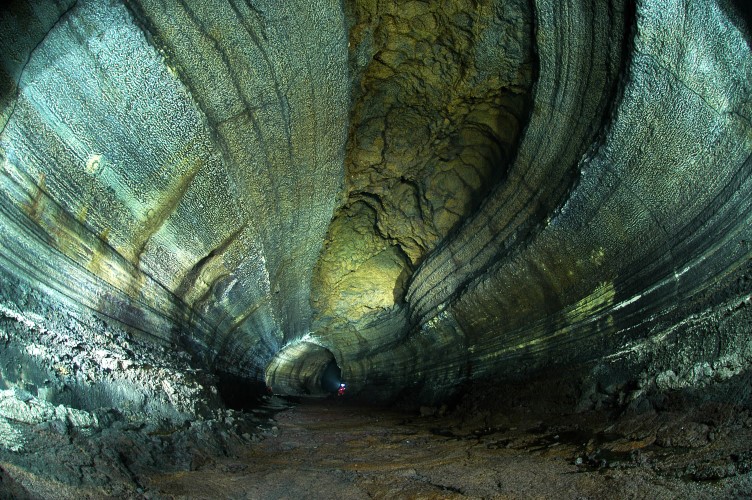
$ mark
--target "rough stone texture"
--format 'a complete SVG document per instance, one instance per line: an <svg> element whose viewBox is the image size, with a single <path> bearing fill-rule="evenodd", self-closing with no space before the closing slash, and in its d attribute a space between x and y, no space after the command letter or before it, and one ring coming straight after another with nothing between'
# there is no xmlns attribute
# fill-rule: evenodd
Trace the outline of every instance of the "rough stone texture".
<svg viewBox="0 0 752 500"><path fill-rule="evenodd" d="M275 432L270 416L281 403L270 399L264 409L243 412L225 408L221 401L216 376L195 367L189 355L181 349L167 348L140 339L88 312L66 306L3 272L0 284L3 298L0 307L0 498L94 498L144 494L140 477L151 474L195 469L214 457L228 454L234 447L247 445Z"/></svg>
<svg viewBox="0 0 752 500"><path fill-rule="evenodd" d="M266 380L273 381L273 390L283 394L299 394L309 396L325 396L330 395L323 386L323 375L326 368L334 359L333 354L328 350L304 338L302 340L288 345L278 353L267 367L265 376ZM293 373L289 372L289 364L294 364L297 370Z"/></svg>
<svg viewBox="0 0 752 500"><path fill-rule="evenodd" d="M406 300L416 329L396 348L351 368L351 381L401 380L430 395L433 390L461 380L502 373L513 376L554 363L593 359L633 339L663 331L697 311L706 318L693 326L702 329L727 302L745 305L750 291L745 263L750 260L750 174L752 170L749 111L751 61L748 42L719 6L679 2L670 7L639 3L619 91L595 95L605 107L608 94L619 99L610 103L608 124L573 163L563 163L570 171L572 186L559 206L539 214L542 204L531 200L520 209L495 210L516 197L496 195L500 190L516 188L517 197L528 190L559 190L562 185L547 178L514 183L510 177L454 235L429 256L411 279ZM536 105L544 112L548 103L567 103L566 96L581 110L581 92L568 84L559 99L538 101L547 81L546 51L556 49L539 42L540 74L536 89ZM555 146L555 136L536 137L538 113L534 111L514 165L525 168L527 140ZM732 320L733 326L714 336L722 344L750 330L748 319L741 313ZM539 32L545 32L547 19L563 19L539 5ZM570 149L577 141L573 121L560 138ZM589 26L599 34L608 23L589 14ZM720 282L724 291L707 298L702 295ZM557 21L550 29L567 30L571 24ZM557 122L547 118L547 133L555 133ZM581 130L593 133L592 114ZM424 359L412 366L393 359ZM559 156L554 163L559 169L567 156ZM466 346L466 350L447 349L448 344ZM601 90L607 80L592 78ZM543 150L531 158L546 159ZM537 177L540 166L528 171Z"/></svg>
<svg viewBox="0 0 752 500"><path fill-rule="evenodd" d="M363 356L369 342L377 349L382 342L367 338L349 353L347 337L396 310L404 301L406 277L464 217L473 212L495 183L504 176L525 117L534 64L530 36L533 26L527 2L485 2L406 2L401 4L369 1L347 2L350 31L350 65L353 101L346 159L346 200L333 221L317 269L313 300L318 314L314 330L329 347L343 350L346 358Z"/></svg>
<svg viewBox="0 0 752 500"><path fill-rule="evenodd" d="M56 407L31 395L2 391L0 395L0 439L14 438L10 447L4 441L0 454L0 494L5 498L100 498L123 497L161 498L148 491L142 480L148 476L167 473L184 473L213 463L217 457L233 455L237 449L279 433L268 412L251 413L223 410L210 418L188 420L178 423L123 414L111 409L86 412Z"/></svg>
<svg viewBox="0 0 752 500"><path fill-rule="evenodd" d="M667 412L631 441L704 453L719 425L701 417L705 402L747 413L750 406L752 236L752 49L749 8L743 2L686 0L383 2L365 0L170 2L152 0L48 2L18 1L0 10L0 334L2 484L44 496L47 481L24 476L42 442L34 426L61 427L59 457L91 444L87 457L98 457L128 431L116 422L132 421L151 429L224 418L219 388L226 374L289 394L316 394L324 369L334 358L348 384L348 395L430 409L483 382L493 387L547 373L549 381L567 376L579 411ZM748 448L722 458L726 445L718 445L718 455L694 469L664 466L698 481L748 473ZM107 457L85 464L96 471L64 486L71 492L91 486L93 495L131 493L137 481L113 461L122 489L99 490ZM193 435L219 454L219 444L228 424ZM151 445L149 468L173 445L156 450ZM593 465L600 457L585 449L580 464Z"/></svg>
<svg viewBox="0 0 752 500"><path fill-rule="evenodd" d="M590 7L576 2L541 4L536 7L536 52L538 59L538 73L534 91L534 105L527 127L506 178L488 197L481 209L464 223L457 235L430 256L417 272L411 283L408 298L416 321L425 320L436 314L435 309L463 291L470 281L478 277L491 265L526 245L529 239L554 217L577 180L578 164L602 130L617 93L618 78L625 63L625 47L631 20L624 1L614 1Z"/></svg>
<svg viewBox="0 0 752 500"><path fill-rule="evenodd" d="M255 10L230 4L208 11L202 2L163 6L141 3L80 2L61 16L49 33L33 33L39 41L21 76L18 96L2 134L4 267L69 296L73 300L164 341L192 345L213 364L251 376L260 376L267 361L283 342L308 333L310 318L309 291L312 272L342 180L342 145L346 128L347 86L344 17L338 5L290 4L259 5ZM286 35L287 25L296 15L299 27L292 43ZM8 45L20 35L11 31ZM47 24L29 27L42 32Z"/></svg>
<svg viewBox="0 0 752 500"><path fill-rule="evenodd" d="M597 413L571 415L561 397L545 406L528 406L537 397L522 385L503 392L505 400L470 393L454 412L443 414L440 409L424 409L424 416L316 400L277 415L279 432L255 445L186 473L167 472L144 477L143 483L151 495L202 497L305 498L365 499L370 498L436 498L440 499L483 498L698 498L744 498L751 490L752 457L741 442L752 437L752 420L748 413L732 414L727 409L698 411L677 415L677 409L626 416L614 425ZM532 384L539 391L546 385Z"/></svg>
<svg viewBox="0 0 752 500"><path fill-rule="evenodd" d="M4 127L13 111L19 92L19 81L32 53L65 12L75 4L74 0L65 2L37 2L31 3L17 2L12 9L4 9L0 15L0 29L4 35L0 39L0 49L4 55L0 63L0 128Z"/></svg>
<svg viewBox="0 0 752 500"><path fill-rule="evenodd" d="M158 420L182 421L210 415L220 404L215 377L206 371L195 369L189 355L182 350L160 346L130 336L123 330L91 314L67 307L28 287L22 282L3 274L2 287L5 295L15 295L15 301L0 301L0 339L2 346L0 353L0 383L3 389L14 388L56 405L91 411L100 408L116 408L121 412L147 415Z"/></svg>

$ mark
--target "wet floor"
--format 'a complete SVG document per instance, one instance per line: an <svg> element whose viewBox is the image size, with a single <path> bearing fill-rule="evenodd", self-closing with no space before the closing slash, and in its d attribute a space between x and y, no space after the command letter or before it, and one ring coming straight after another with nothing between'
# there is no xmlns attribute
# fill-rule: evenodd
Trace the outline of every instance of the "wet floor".
<svg viewBox="0 0 752 500"><path fill-rule="evenodd" d="M144 478L149 490L167 497L182 498L329 498L661 498L716 498L732 492L729 481L689 481L677 474L658 474L653 462L663 450L655 446L655 437L605 432L607 425L596 417L575 424L570 417L565 416L538 422L523 413L505 416L498 425L478 425L482 419L415 415L346 404L337 398L293 404L280 400L272 401L273 408L259 409L275 416L258 430L265 436L258 442L240 445L232 451L232 456L213 457L195 470Z"/></svg>

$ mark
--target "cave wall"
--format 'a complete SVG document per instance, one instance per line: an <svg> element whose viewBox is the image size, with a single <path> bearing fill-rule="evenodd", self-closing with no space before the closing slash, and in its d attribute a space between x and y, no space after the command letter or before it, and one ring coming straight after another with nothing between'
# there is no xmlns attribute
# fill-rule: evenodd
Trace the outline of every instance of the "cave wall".
<svg viewBox="0 0 752 500"><path fill-rule="evenodd" d="M308 332L310 319L309 291L312 272L342 183L342 163L347 111L346 39L341 8L331 2L248 6L229 4L210 10L202 2L165 6L158 3L80 2L63 6L55 13L35 10L36 2L22 3L5 14L4 46L18 47L18 55L7 56L6 100L2 125L3 271L21 277L73 307L92 310L150 340L189 351L207 366L257 378L280 345ZM13 62L26 57L22 72ZM287 34L294 25L295 38Z"/></svg>
<svg viewBox="0 0 752 500"><path fill-rule="evenodd" d="M623 8L603 9L601 18L585 8L547 11L538 4L538 51L541 62L536 89L536 105L513 168L529 174L512 184L502 183L480 210L418 268L409 286L408 299L416 328L403 346L405 356L384 355L389 359L421 359L418 379L412 366L393 363L380 373L384 379L399 377L425 391L438 379L438 388L456 381L492 375L523 376L541 367L594 359L647 335L664 336L688 317L695 323L684 338L672 337L672 347L701 351L699 339L708 334L724 349L693 357L695 362L664 352L677 371L689 373L698 365L719 365L719 378L735 376L749 362L750 156L749 126L750 64L749 43L722 7L689 2L668 5L640 2L635 13ZM624 14L624 21L600 47L612 49L606 55L566 50L562 68L580 67L565 77L567 88L555 86L556 66L546 66L546 53L556 54L562 45L545 46L545 30L591 29L594 37L602 33L616 12ZM576 110L591 110L580 125L593 135L571 133L576 130L578 113L568 112L557 139L557 121L545 116L537 129L539 113L559 111L568 98ZM573 155L553 157L551 168L530 162L546 161L545 151L530 150L537 142L552 146L559 155L571 150ZM621 55L624 66L609 101L608 75L616 76L614 58ZM722 311L734 310L733 328L714 328ZM636 351L654 348L643 343L621 352L620 356L661 358ZM362 370L374 374L381 361L370 359ZM736 352L736 369L726 373L729 352ZM526 196L521 213L511 202ZM546 195L540 203L534 198L539 188ZM449 348L457 343L465 347L464 353ZM715 287L712 299L702 292ZM621 39L627 50L614 48ZM602 129L591 128L602 119ZM560 22L571 14L573 22Z"/></svg>
<svg viewBox="0 0 752 500"><path fill-rule="evenodd" d="M185 361L161 357L170 370L198 369L264 380L281 393L311 393L330 359L336 359L351 393L382 401L401 396L437 402L467 380L522 377L544 367L589 363L592 378L640 379L643 387L697 386L746 373L750 360L750 232L752 189L752 61L748 28L736 5L725 1L474 2L227 2L210 9L202 2L167 3L131 0L124 2L17 3L2 11L0 93L0 234L4 349L3 383L37 389L45 379L62 380L56 359L28 346L60 349L66 334L42 338L48 331L103 336L113 355L80 354L104 374L123 334L142 344L185 354ZM69 362L68 386L83 377L82 363ZM212 399L209 380L200 379L194 397ZM25 377L12 368L35 365Z"/></svg>

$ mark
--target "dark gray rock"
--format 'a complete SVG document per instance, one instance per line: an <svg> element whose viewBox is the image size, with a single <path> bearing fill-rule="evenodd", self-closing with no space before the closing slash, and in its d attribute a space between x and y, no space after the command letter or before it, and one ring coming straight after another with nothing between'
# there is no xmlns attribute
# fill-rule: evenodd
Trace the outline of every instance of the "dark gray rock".
<svg viewBox="0 0 752 500"><path fill-rule="evenodd" d="M156 0L45 2L27 0L0 9L0 455L0 483L15 495L46 495L59 486L62 496L135 494L141 472L158 468L166 455L175 470L201 466L235 440L249 441L264 433L247 417L228 413L220 395L221 377L274 387L284 393L321 395L322 373L334 361L341 368L348 395L410 407L437 408L474 384L502 384L546 375L580 411L619 411L649 417L676 410L677 402L749 408L752 316L752 61L748 9L740 2L675 0L406 2L396 5L373 1L160 2ZM698 420L682 430L669 423L654 438L658 446L703 450L724 437L719 425ZM666 470L704 480L746 474L748 457L733 464L710 458L690 471L668 464ZM42 474L43 464L63 462L78 449L85 450L68 464Z"/></svg>

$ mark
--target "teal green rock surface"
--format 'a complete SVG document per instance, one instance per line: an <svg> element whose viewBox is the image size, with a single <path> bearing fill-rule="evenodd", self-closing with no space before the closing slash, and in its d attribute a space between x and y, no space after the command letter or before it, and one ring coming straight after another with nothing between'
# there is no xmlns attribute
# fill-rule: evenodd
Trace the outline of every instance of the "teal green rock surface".
<svg viewBox="0 0 752 500"><path fill-rule="evenodd" d="M658 412L682 397L698 408L710 401L739 417L730 428L716 423L713 415L687 426L698 435L687 437L680 417L672 437L640 436L642 446L707 445L724 429L749 429L752 388L752 22L745 2L726 0L618 0L306 1L18 0L0 9L0 496L143 496L141 477L200 469L206 460L279 431L261 410L245 411L260 393L323 397L344 381L347 399L403 405L433 416L467 392L495 395L529 385L567 393L539 397L569 400L579 411ZM699 480L749 475L752 451L713 450L713 462L680 474ZM482 418L469 398L465 405L471 420ZM287 404L267 395L266 403L279 410ZM593 464L589 454L572 467ZM630 447L635 467L645 466Z"/></svg>
<svg viewBox="0 0 752 500"><path fill-rule="evenodd" d="M202 1L165 7L159 4L81 2L61 15L51 28L38 21L33 55L25 64L2 131L3 269L57 293L73 304L101 313L162 344L175 344L205 359L212 367L258 377L268 360L284 343L308 333L310 322L310 280L342 183L348 103L346 37L343 14L337 5L289 4L253 8L230 5L208 10ZM10 31L6 45L24 42L33 35ZM289 22L297 26L294 39L288 38Z"/></svg>
<svg viewBox="0 0 752 500"><path fill-rule="evenodd" d="M221 408L212 378L229 374L289 394L315 394L324 368L335 359L352 395L379 401L442 402L467 382L525 377L545 367L589 366L596 387L599 374L658 390L732 378L749 370L752 165L752 66L749 26L735 2L654 1L418 2L225 2L128 0L124 2L14 3L0 17L0 162L0 297L4 339L2 389L20 388L44 400L90 412L100 405L147 411L151 398L168 419ZM73 336L81 346L102 345L64 357L64 338ZM121 367L164 365L158 377ZM119 393L116 385L125 372L133 388ZM139 346L132 354L118 349L123 338ZM134 364L150 351L174 353Z"/></svg>

